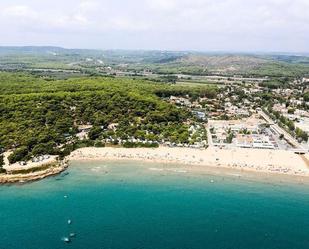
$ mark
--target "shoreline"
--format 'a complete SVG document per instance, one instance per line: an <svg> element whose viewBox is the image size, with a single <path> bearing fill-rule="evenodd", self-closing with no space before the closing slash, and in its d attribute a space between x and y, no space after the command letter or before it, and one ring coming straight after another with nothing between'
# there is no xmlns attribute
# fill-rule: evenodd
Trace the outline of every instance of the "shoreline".
<svg viewBox="0 0 309 249"><path fill-rule="evenodd" d="M51 166L45 169L27 173L25 174L21 173L17 174L12 173L10 174L0 174L0 185L3 184L8 184L25 183L42 180L43 179L52 176L57 175L63 172L68 168L68 164L66 163L61 163L56 166ZM41 167L45 166L49 166L45 164Z"/></svg>
<svg viewBox="0 0 309 249"><path fill-rule="evenodd" d="M246 173L263 174L270 177L276 175L302 178L309 179L309 168L301 156L295 154L289 151L251 150L253 149L220 149L214 148L202 149L175 148L161 147L152 149L148 148L114 148L110 147L100 148L89 147L76 150L71 155L67 157L68 161L120 161L132 161L147 162L165 164L175 164L184 166L189 169L193 169L204 172L210 169L220 169L221 172L225 170Z"/></svg>
<svg viewBox="0 0 309 249"><path fill-rule="evenodd" d="M0 174L0 184L23 183L39 180L62 173L69 167L69 163L73 161L131 161L162 164L167 167L149 168L152 170L162 170L165 172L193 173L201 175L205 174L226 175L230 175L236 177L241 177L246 175L257 176L264 179L271 179L275 177L282 178L288 178L294 181L305 182L309 180L308 154L302 156L297 155L290 151L268 150L240 149L221 149L212 147L205 149L179 148L161 147L157 148L125 148L105 147L101 148L91 147L82 148L74 151L61 162L57 162L57 164L41 164L37 166L35 171L27 173L13 173L14 170L6 174ZM21 167L14 167L17 170ZM35 169L26 167L25 169ZM49 165L50 167L44 168Z"/></svg>
<svg viewBox="0 0 309 249"><path fill-rule="evenodd" d="M260 172L241 170L236 169L232 168L227 168L211 166L206 166L202 167L194 165L189 165L170 163L163 163L148 161L139 160L117 159L86 159L82 160L74 159L69 162L69 167L75 168L76 167L82 167L88 163L102 163L112 164L115 168L114 164L131 164L135 162L137 164L135 166L140 168L144 170L150 174L152 173L156 173L162 176L166 176L174 174L184 178L191 177L204 177L208 179L212 177L218 177L223 179L228 178L232 179L236 181L240 180L244 180L248 182L256 183L264 183L272 185L285 184L287 183L301 185L309 185L309 177L305 176L283 174L279 174ZM99 166L90 168L90 170L95 172L98 171L99 173L102 168ZM105 169L102 172L108 173ZM105 168L106 164L104 164Z"/></svg>

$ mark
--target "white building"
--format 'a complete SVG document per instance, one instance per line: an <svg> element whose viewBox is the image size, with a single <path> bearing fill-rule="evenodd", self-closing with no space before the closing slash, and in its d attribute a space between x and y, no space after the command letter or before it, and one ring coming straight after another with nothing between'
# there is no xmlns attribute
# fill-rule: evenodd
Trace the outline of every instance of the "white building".
<svg viewBox="0 0 309 249"><path fill-rule="evenodd" d="M275 147L274 142L271 141L269 137L261 134L246 135L240 134L233 140L233 144L237 147L244 148L266 149L275 149Z"/></svg>

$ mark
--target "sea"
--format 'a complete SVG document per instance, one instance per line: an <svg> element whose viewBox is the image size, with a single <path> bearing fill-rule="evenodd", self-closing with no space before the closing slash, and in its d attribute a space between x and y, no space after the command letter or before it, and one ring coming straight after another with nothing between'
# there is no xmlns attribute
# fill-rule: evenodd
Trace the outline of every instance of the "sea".
<svg viewBox="0 0 309 249"><path fill-rule="evenodd" d="M167 171L165 165L136 162L73 162L65 173L39 181L25 184L0 186L0 249L60 249L64 248L89 249L309 249L309 184L256 179L231 175L204 175L189 173L182 171Z"/></svg>

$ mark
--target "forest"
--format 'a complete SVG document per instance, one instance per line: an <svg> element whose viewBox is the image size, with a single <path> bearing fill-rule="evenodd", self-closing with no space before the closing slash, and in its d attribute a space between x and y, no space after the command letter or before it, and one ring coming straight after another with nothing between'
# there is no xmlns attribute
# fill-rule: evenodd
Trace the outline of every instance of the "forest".
<svg viewBox="0 0 309 249"><path fill-rule="evenodd" d="M188 95L192 98L202 97L215 98L218 89L209 86L197 87L181 87L171 84L150 82L141 80L127 79L118 79L107 77L97 77L77 78L65 80L54 80L37 77L24 73L2 73L0 75L0 147L1 151L14 150L9 159L10 163L30 159L35 156L47 154L65 156L78 147L91 145L104 146L100 141L106 137L111 137L125 139L131 137L160 141L189 142L188 125L186 121L194 119L191 113L186 110L179 108L163 100L171 95L182 96ZM77 141L78 125L92 125L89 135L89 141ZM116 122L118 126L116 130L108 130L107 126ZM135 145L125 144L130 147Z"/></svg>

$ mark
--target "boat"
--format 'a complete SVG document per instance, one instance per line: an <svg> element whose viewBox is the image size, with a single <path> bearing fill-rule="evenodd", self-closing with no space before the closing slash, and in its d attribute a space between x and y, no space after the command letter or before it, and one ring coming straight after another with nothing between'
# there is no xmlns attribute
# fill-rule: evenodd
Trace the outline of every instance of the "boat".
<svg viewBox="0 0 309 249"><path fill-rule="evenodd" d="M69 219L67 223L70 225L71 223L72 225L72 221Z"/></svg>
<svg viewBox="0 0 309 249"><path fill-rule="evenodd" d="M66 243L70 243L71 241L72 240L68 237L63 237L62 240L63 241Z"/></svg>
<svg viewBox="0 0 309 249"><path fill-rule="evenodd" d="M70 232L69 237L74 238L72 237L76 237L76 234L75 233L71 233Z"/></svg>

